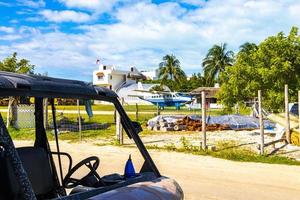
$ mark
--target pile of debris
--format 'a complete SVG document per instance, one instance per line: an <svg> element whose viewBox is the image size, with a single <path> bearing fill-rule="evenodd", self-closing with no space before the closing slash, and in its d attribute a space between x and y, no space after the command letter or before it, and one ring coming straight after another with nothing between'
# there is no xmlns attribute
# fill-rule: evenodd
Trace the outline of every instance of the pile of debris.
<svg viewBox="0 0 300 200"><path fill-rule="evenodd" d="M160 131L201 131L202 129L202 122L201 118L196 118L192 116L158 116L148 121L147 126L149 130ZM217 124L207 124L206 129L207 131L222 130L228 130L231 128L227 125Z"/></svg>
<svg viewBox="0 0 300 200"><path fill-rule="evenodd" d="M191 115L185 116L179 115L165 116L161 115L149 120L147 124L149 130L160 131L202 131L202 121L201 116L197 115ZM251 130L259 128L259 120L256 118L247 116L237 115L225 115L221 116L208 116L206 119L206 130L209 131L232 130ZM264 128L269 130L275 128L275 123L273 123L268 120L264 120Z"/></svg>
<svg viewBox="0 0 300 200"><path fill-rule="evenodd" d="M183 128L177 125L177 121L183 118L185 116L181 115L170 116L168 115L160 115L158 116L153 118L148 121L147 126L149 130L160 131L172 131L177 130L175 131L184 130L179 128Z"/></svg>
<svg viewBox="0 0 300 200"><path fill-rule="evenodd" d="M195 118L188 116L187 116L182 119L177 121L177 126L184 128L180 130L195 131L201 131L202 129L202 122L201 118ZM207 131L224 130L229 130L231 129L228 125L224 124L210 124L206 122L206 129Z"/></svg>

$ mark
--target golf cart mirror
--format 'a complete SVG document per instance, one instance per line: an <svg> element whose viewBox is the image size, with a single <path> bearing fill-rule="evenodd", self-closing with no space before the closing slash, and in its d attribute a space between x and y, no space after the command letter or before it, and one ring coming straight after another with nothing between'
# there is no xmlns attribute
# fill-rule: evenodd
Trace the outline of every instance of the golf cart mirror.
<svg viewBox="0 0 300 200"><path fill-rule="evenodd" d="M139 133L143 131L143 130L139 122L133 121L132 123L137 133Z"/></svg>

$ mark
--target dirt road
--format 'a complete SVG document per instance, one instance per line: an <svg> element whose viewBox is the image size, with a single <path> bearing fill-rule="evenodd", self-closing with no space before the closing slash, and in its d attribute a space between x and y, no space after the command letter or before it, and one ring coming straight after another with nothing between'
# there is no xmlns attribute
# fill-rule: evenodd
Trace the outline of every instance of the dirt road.
<svg viewBox="0 0 300 200"><path fill-rule="evenodd" d="M275 165L252 163L246 163L229 161L205 156L197 156L188 154L151 150L150 153L157 165L163 175L171 177L177 180L184 190L186 200L279 200L296 200L300 199L300 166ZM129 154L132 154L133 161L137 170L142 164L142 159L139 153L136 149L128 148L123 148L112 146L97 146L86 143L78 144L70 144L65 142L61 142L61 150L69 152L73 156L75 163L82 159L91 155L98 155L101 161L99 170L101 175L116 172L123 173L123 168ZM17 146L27 145L29 142L17 142Z"/></svg>

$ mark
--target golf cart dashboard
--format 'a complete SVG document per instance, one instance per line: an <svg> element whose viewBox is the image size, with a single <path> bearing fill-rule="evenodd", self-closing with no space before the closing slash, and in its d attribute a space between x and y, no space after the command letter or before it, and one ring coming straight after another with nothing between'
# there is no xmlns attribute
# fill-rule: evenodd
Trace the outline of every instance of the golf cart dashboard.
<svg viewBox="0 0 300 200"><path fill-rule="evenodd" d="M73 189L70 195L62 197L56 198L59 199L63 200L74 199L85 199L104 193L112 190L130 185L137 183L149 181L154 181L152 180L158 179L157 178L154 173L150 172L143 172L145 173L140 173L136 174L136 177L128 178L124 178L124 176L117 174L112 174L101 177L106 185L98 188L88 187L82 186L80 185Z"/></svg>

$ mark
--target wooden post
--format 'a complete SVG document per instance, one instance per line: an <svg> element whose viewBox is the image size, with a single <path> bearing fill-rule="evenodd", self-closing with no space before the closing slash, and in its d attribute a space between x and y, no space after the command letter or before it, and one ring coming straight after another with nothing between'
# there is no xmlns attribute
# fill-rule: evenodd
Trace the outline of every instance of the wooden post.
<svg viewBox="0 0 300 200"><path fill-rule="evenodd" d="M289 145L291 142L290 124L289 113L289 106L288 91L288 86L286 83L285 87L285 91L284 89L285 95L285 110L286 126L286 138Z"/></svg>
<svg viewBox="0 0 300 200"><path fill-rule="evenodd" d="M157 116L160 115L159 106L158 102L157 105Z"/></svg>
<svg viewBox="0 0 300 200"><path fill-rule="evenodd" d="M262 101L261 90L258 90L258 98L259 112L259 116L260 132L261 139L260 148L260 154L263 155L264 153L264 124L263 120L262 107Z"/></svg>
<svg viewBox="0 0 300 200"><path fill-rule="evenodd" d="M205 150L207 149L206 140L206 100L205 91L203 91L201 92L202 100L202 132L203 136L202 145L202 149Z"/></svg>
<svg viewBox="0 0 300 200"><path fill-rule="evenodd" d="M10 124L11 115L12 111L13 97L9 97L9 101L8 105L7 116L6 127L8 128Z"/></svg>
<svg viewBox="0 0 300 200"><path fill-rule="evenodd" d="M80 141L82 141L82 126L81 121L80 108L79 99L77 99L77 103L78 117L79 132L80 137Z"/></svg>
<svg viewBox="0 0 300 200"><path fill-rule="evenodd" d="M43 100L44 106L44 128L47 129L48 129L48 98L44 98L44 102Z"/></svg>
<svg viewBox="0 0 300 200"><path fill-rule="evenodd" d="M116 137L119 143L120 139L120 138L121 132L120 134L121 130L121 122L120 115L117 110L116 115Z"/></svg>
<svg viewBox="0 0 300 200"><path fill-rule="evenodd" d="M120 114L116 111L116 137L119 143L119 144L123 145L124 141L123 136L123 130L121 122L121 118ZM121 100L121 104L123 107L124 102L124 98L122 98Z"/></svg>
<svg viewBox="0 0 300 200"><path fill-rule="evenodd" d="M138 121L138 114L139 110L137 102L136 105L136 113L135 118L136 116L136 121Z"/></svg>
<svg viewBox="0 0 300 200"><path fill-rule="evenodd" d="M122 136L124 136L123 132L123 128L121 122L121 118L120 121L120 135L119 142L122 146L124 142L124 137ZM121 100L121 104L123 107L124 103L124 97L122 97Z"/></svg>

